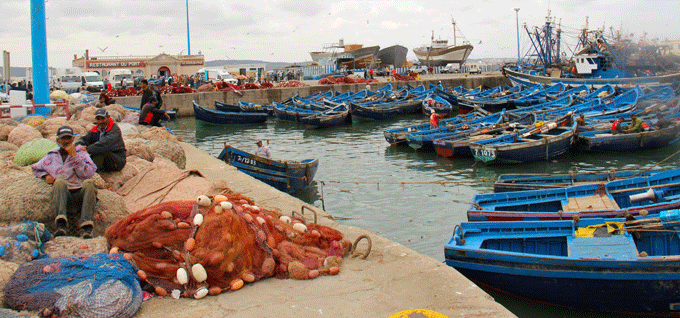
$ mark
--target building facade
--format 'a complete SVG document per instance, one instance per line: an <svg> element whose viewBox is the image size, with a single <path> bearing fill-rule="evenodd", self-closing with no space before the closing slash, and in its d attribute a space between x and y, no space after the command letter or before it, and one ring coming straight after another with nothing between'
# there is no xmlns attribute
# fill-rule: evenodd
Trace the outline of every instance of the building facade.
<svg viewBox="0 0 680 318"><path fill-rule="evenodd" d="M660 48L660 51L662 55L675 55L680 56L680 41L676 40L677 41L666 41L662 42L659 44Z"/></svg>
<svg viewBox="0 0 680 318"><path fill-rule="evenodd" d="M84 72L97 72L103 77L107 77L110 70L115 69L127 69L131 70L134 76L142 76L149 79L152 75L168 77L174 75L192 75L205 66L204 55L171 55L164 53L154 56L90 56L87 50L84 56L79 57L75 55L71 66L78 67Z"/></svg>

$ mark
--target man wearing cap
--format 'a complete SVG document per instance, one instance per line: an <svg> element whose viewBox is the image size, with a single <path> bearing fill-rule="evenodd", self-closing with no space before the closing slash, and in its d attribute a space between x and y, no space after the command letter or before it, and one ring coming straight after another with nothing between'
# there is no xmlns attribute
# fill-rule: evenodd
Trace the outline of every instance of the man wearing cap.
<svg viewBox="0 0 680 318"><path fill-rule="evenodd" d="M165 116L169 120L170 118L168 114L163 110L156 107L156 102L157 104L156 98L152 96L149 98L149 102L142 107L141 110L139 119L138 123L141 125L148 125L161 127L160 122L161 117Z"/></svg>
<svg viewBox="0 0 680 318"><path fill-rule="evenodd" d="M95 121L96 125L84 136L79 139L75 144L82 145L85 150L89 153L97 167L97 172L105 172L120 171L126 165L126 150L121 130L104 108L100 108L95 111Z"/></svg>
<svg viewBox="0 0 680 318"><path fill-rule="evenodd" d="M263 145L263 143L261 140L256 143L258 147L254 154L257 156L263 157L266 158L271 159L271 155L269 147L265 145Z"/></svg>
<svg viewBox="0 0 680 318"><path fill-rule="evenodd" d="M59 147L51 150L38 162L31 166L34 176L44 179L49 184L53 184L52 197L55 208L55 221L57 229L54 236L68 235L68 225L67 206L80 207L80 226L83 238L92 238L93 223L92 219L96 202L97 190L92 179L97 168L87 152L79 145L74 145L74 134L72 128L68 126L61 126L57 132L57 141Z"/></svg>

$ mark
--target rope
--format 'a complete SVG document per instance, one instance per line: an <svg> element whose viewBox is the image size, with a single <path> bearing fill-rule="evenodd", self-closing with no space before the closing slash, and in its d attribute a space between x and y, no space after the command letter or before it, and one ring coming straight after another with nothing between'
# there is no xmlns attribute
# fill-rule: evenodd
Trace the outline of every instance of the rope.
<svg viewBox="0 0 680 318"><path fill-rule="evenodd" d="M358 185L365 184L377 184L378 188L380 184L393 184L397 185L416 184L437 184L443 186L447 184L477 184L485 182L483 181L466 180L452 181L436 181L414 182L364 182L349 181L331 180L318 180L318 182L324 185L327 183L350 184L354 184Z"/></svg>

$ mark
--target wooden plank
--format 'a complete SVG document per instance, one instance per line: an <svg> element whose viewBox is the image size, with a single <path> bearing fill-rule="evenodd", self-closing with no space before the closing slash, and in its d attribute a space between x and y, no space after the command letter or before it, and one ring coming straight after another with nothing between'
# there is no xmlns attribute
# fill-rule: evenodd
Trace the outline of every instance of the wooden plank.
<svg viewBox="0 0 680 318"><path fill-rule="evenodd" d="M618 204L607 196L595 195L594 196L590 196L569 198L567 206L565 207L564 212L570 212L586 210L618 209L619 209Z"/></svg>

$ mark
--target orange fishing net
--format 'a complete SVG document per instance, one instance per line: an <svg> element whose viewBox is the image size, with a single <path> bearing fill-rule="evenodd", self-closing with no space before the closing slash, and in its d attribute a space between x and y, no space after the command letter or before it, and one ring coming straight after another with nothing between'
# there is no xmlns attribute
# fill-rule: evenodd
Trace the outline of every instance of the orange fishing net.
<svg viewBox="0 0 680 318"><path fill-rule="evenodd" d="M214 295L229 290L236 290L249 283L271 276L282 278L306 279L328 274L337 274L343 257L351 247L351 243L338 231L325 226L314 224L303 225L300 220L282 216L279 212L262 208L243 195L232 193L209 198L203 195L196 201L178 201L161 203L136 212L121 220L107 229L105 235L113 252L119 251L139 269L138 276L155 287L157 293L162 296L172 293L175 298L179 296L201 298L208 294Z"/></svg>

